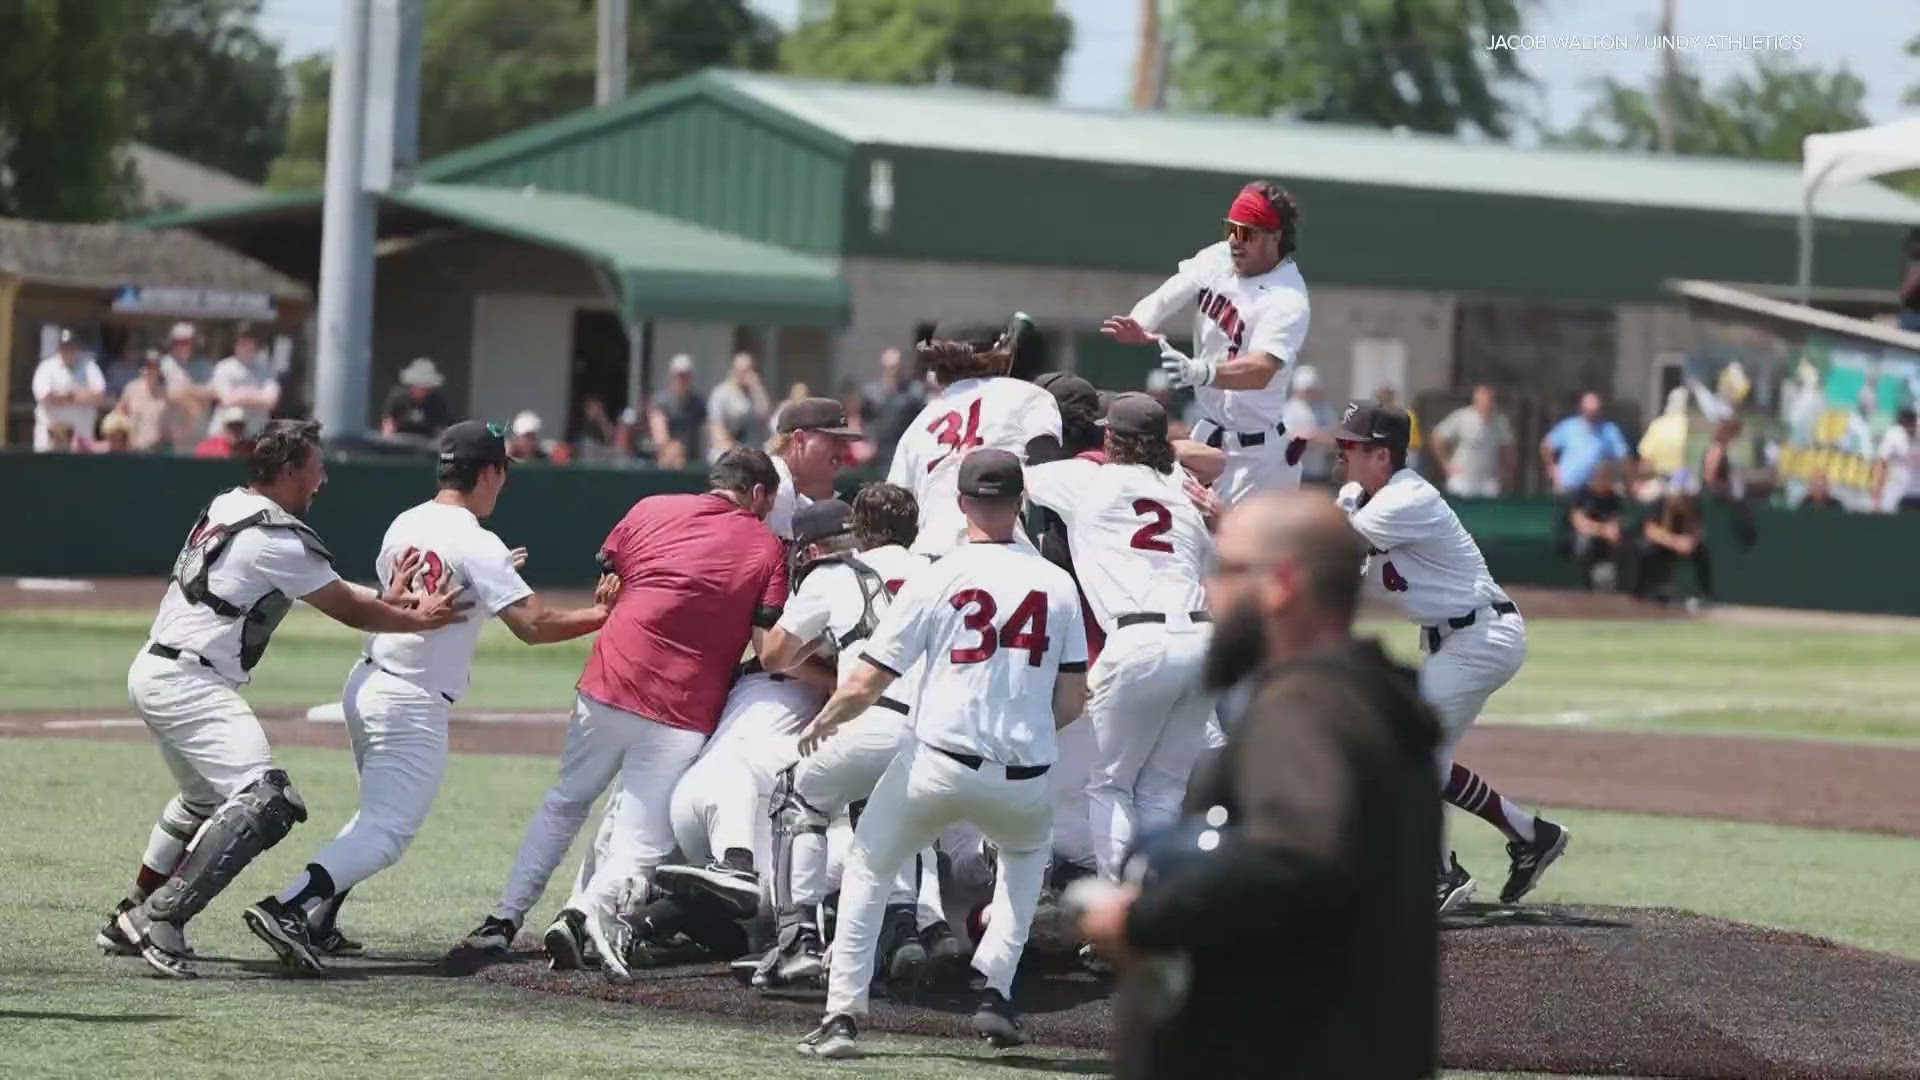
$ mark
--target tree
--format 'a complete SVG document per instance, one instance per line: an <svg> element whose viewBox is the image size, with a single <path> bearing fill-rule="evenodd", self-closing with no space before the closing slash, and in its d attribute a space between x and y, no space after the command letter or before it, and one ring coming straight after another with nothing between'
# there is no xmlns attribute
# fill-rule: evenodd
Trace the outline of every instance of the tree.
<svg viewBox="0 0 1920 1080"><path fill-rule="evenodd" d="M1681 64L1668 89L1675 153L1799 162L1805 135L1862 127L1869 123L1863 107L1865 84L1843 68L1832 72L1795 66L1779 54L1759 54L1754 67L1710 89L1690 66ZM1609 78L1601 83L1601 97L1573 129L1551 140L1563 145L1649 150L1659 147L1657 111L1659 80L1644 90Z"/></svg>
<svg viewBox="0 0 1920 1080"><path fill-rule="evenodd" d="M1052 95L1072 36L1071 19L1056 10L1054 0L834 0L806 16L781 46L782 68L790 73L859 82L917 85L951 83L1039 96Z"/></svg>
<svg viewBox="0 0 1920 1080"><path fill-rule="evenodd" d="M123 24L122 0L90 0L81 4L60 0L8 0L0 5L0 215L63 221L105 220L114 217L130 196L128 176L116 153L123 140L121 68L117 27Z"/></svg>
<svg viewBox="0 0 1920 1080"><path fill-rule="evenodd" d="M129 137L252 182L263 180L287 138L288 97L277 47L262 38L256 27L262 0L142 0L135 9L145 15L131 27L123 42Z"/></svg>
<svg viewBox="0 0 1920 1080"><path fill-rule="evenodd" d="M1310 120L1342 122L1450 134L1472 127L1500 139L1509 135L1512 107L1495 92L1502 82L1525 81L1515 50L1487 48L1490 38L1518 33L1531 0L1176 0L1170 21L1170 83L1176 104L1205 111L1257 116L1288 115Z"/></svg>
<svg viewBox="0 0 1920 1080"><path fill-rule="evenodd" d="M423 158L462 148L592 104L595 81L595 5L593 0L429 0L422 44L420 151ZM777 55L779 29L739 0L633 0L629 15L629 88L676 78L712 65L769 68ZM330 63L325 57L310 57L291 66L297 102L287 129L287 147L268 180L273 188L317 187L325 154Z"/></svg>

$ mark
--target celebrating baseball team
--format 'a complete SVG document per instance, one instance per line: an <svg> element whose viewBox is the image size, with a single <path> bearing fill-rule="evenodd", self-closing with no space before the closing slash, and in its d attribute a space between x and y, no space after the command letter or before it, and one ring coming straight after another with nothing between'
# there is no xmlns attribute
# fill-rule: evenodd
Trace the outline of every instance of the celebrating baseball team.
<svg viewBox="0 0 1920 1080"><path fill-rule="evenodd" d="M611 982L685 956L727 960L748 990L824 985L824 1017L799 1048L821 1058L856 1056L871 984L974 974L976 1032L998 1048L1026 1042L1013 984L1038 911L1077 881L1122 882L1143 839L1181 818L1190 775L1233 738L1237 700L1209 678L1233 613L1208 608L1219 518L1297 488L1308 438L1332 444L1346 473L1337 501L1369 554L1352 569L1421 628L1420 691L1442 724L1436 767L1445 799L1502 831L1511 862L1498 899L1517 904L1568 846L1568 831L1502 797L1453 753L1491 695L1514 677L1526 657L1526 624L1442 494L1407 466L1410 416L1394 406L1356 400L1332 432L1299 438L1282 423L1291 374L1308 332L1308 292L1295 259L1298 207L1284 189L1254 181L1231 202L1225 233L1103 330L1118 343L1155 347L1173 385L1192 389L1202 420L1181 440L1153 396L1099 391L1075 375L1013 376L1028 322L940 325L917 353L939 388L899 444L887 475L844 503L833 496L854 433L838 400L808 397L783 406L769 447L731 449L713 464L707 493L646 497L612 528L597 555L602 574L590 607L551 607L521 579L527 556L485 528L512 468L503 428L472 419L446 430L434 496L393 519L374 565L379 591L346 582L303 515L327 478L316 424L276 421L253 449L248 483L214 498L188 533L151 631L129 670L129 693L180 787L153 824L131 889L96 937L106 952L139 957L162 977L196 977L187 924L309 812L241 692L294 599L367 634L346 668L342 701L360 786L358 810L286 886L244 909L243 921L291 970L313 973L362 948L341 929L348 892L402 857L430 810L447 765L449 712L467 691L483 620L495 616L528 645L598 635L579 681L556 779L533 815L497 903L457 949L471 955L507 954L598 800L612 791L564 906L539 939L554 969L598 968ZM1435 864L1437 913L1454 911L1477 887L1443 839ZM985 907L949 915L942 893L991 887ZM1188 357L1162 331L1187 308L1196 310Z"/></svg>

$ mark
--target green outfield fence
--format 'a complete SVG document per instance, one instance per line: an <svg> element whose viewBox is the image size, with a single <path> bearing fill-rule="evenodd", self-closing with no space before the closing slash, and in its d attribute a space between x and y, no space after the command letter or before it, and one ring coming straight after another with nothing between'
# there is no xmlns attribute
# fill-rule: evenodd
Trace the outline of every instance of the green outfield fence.
<svg viewBox="0 0 1920 1080"><path fill-rule="evenodd" d="M0 576L112 577L164 575L198 510L217 492L245 480L239 463L134 455L71 456L0 453L0 488L13 515L0 530ZM1824 511L1757 510L1758 544L1744 549L1732 539L1729 512L1714 507L1707 517L1720 601L1729 603L1920 616L1920 578L1914 577L1911 555L1920 549L1920 515L1853 515ZM528 581L546 587L587 585L595 574L593 554L613 523L637 500L655 493L702 490L705 477L694 472L532 465L516 467L491 527L512 545L529 547ZM433 494L431 458L329 461L329 482L309 516L349 577L368 579L383 529L397 513ZM1503 584L1572 588L1576 574L1553 550L1557 504L1544 498L1458 502L1457 507ZM859 481L849 477L841 486L850 492Z"/></svg>

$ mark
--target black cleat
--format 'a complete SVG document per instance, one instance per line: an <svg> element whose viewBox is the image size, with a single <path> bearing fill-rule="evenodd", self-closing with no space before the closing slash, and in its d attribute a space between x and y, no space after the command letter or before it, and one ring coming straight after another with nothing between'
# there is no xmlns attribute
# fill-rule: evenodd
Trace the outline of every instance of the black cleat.
<svg viewBox="0 0 1920 1080"><path fill-rule="evenodd" d="M1514 842L1507 845L1510 862L1509 876L1500 894L1501 902L1508 904L1517 903L1533 890L1548 867L1563 854L1570 836L1570 831L1544 818L1535 817L1535 838L1531 843Z"/></svg>
<svg viewBox="0 0 1920 1080"><path fill-rule="evenodd" d="M322 930L311 934L314 948L320 954L330 956L356 956L364 953L364 944L348 938L335 926L330 926Z"/></svg>
<svg viewBox="0 0 1920 1080"><path fill-rule="evenodd" d="M1449 862L1438 878L1436 897L1436 914L1443 917L1455 910L1472 897L1478 884L1459 862L1456 854L1449 853Z"/></svg>
<svg viewBox="0 0 1920 1080"><path fill-rule="evenodd" d="M510 950L519 930L518 925L511 921L489 916L480 925L460 942L459 948L490 954L504 954Z"/></svg>
<svg viewBox="0 0 1920 1080"><path fill-rule="evenodd" d="M560 971L581 970L584 966L584 947L587 939L584 913L567 907L561 910L543 936L543 944L549 957L551 970Z"/></svg>
<svg viewBox="0 0 1920 1080"><path fill-rule="evenodd" d="M981 1001L972 1019L973 1030L996 1049L1005 1049L1023 1045L1027 1040L1022 1022L1009 999L996 990L989 988L982 991Z"/></svg>
<svg viewBox="0 0 1920 1080"><path fill-rule="evenodd" d="M674 896L704 896L720 901L734 918L752 918L758 913L761 899L761 885L755 873L714 861L703 867L672 865L656 868L654 882L660 890Z"/></svg>
<svg viewBox="0 0 1920 1080"><path fill-rule="evenodd" d="M927 961L934 965L949 965L963 958L965 949L957 936L946 921L940 921L921 930L918 935L926 953Z"/></svg>
<svg viewBox="0 0 1920 1080"><path fill-rule="evenodd" d="M827 1018L801 1041L798 1048L800 1053L811 1056L830 1059L847 1059L858 1055L858 1032L854 1020L848 1014L836 1014Z"/></svg>
<svg viewBox="0 0 1920 1080"><path fill-rule="evenodd" d="M136 902L130 899L122 899L113 914L96 934L95 943L106 956L139 956L141 951L136 941L128 938L120 928L118 922L119 916L137 906Z"/></svg>
<svg viewBox="0 0 1920 1080"><path fill-rule="evenodd" d="M284 905L274 897L269 896L244 911L243 919L250 930L273 950L287 967L312 973L323 972L325 968L310 939L308 923L304 912L298 905Z"/></svg>

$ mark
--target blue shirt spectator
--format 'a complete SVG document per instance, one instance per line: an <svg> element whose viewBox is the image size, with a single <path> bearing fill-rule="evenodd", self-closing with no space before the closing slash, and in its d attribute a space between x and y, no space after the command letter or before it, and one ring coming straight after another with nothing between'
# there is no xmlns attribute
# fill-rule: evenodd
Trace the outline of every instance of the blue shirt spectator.
<svg viewBox="0 0 1920 1080"><path fill-rule="evenodd" d="M1585 486L1599 464L1605 461L1627 462L1633 454L1620 428L1602 416L1602 404L1598 395L1590 392L1582 396L1579 414L1562 420L1549 431L1542 443L1541 450L1554 490L1558 493L1577 492Z"/></svg>

